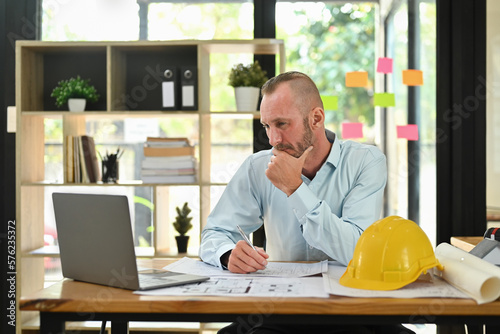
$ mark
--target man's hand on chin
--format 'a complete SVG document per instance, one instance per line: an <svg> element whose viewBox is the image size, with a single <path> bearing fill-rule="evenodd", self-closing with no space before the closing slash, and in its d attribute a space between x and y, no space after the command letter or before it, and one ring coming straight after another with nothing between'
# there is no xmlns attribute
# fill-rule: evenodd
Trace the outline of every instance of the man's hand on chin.
<svg viewBox="0 0 500 334"><path fill-rule="evenodd" d="M301 177L303 168L308 155L313 148L311 145L310 147L306 149L300 157L296 158L286 152L273 149L273 155L270 162L268 163L268 167L265 173L268 178L276 187L284 192L289 197L302 183L302 179Z"/></svg>

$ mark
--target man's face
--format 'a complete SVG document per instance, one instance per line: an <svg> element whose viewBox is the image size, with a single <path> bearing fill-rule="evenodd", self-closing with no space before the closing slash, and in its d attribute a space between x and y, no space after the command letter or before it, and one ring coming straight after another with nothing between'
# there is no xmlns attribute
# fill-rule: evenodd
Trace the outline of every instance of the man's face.
<svg viewBox="0 0 500 334"><path fill-rule="evenodd" d="M303 113L297 109L291 101L290 93L286 85L282 85L271 95L264 96L261 105L261 122L266 130L267 135L270 143L275 149L286 152L295 157L300 157L307 148L312 145L314 135L309 123L308 117L304 117Z"/></svg>
<svg viewBox="0 0 500 334"><path fill-rule="evenodd" d="M276 150L284 151L297 158L301 156L307 148L311 146L313 142L313 133L308 121L308 118L303 118L303 129L301 139L299 133L294 133L296 134L292 135L298 139L295 144L290 143L286 143L280 142L273 146ZM267 131L268 135L269 137L269 131Z"/></svg>

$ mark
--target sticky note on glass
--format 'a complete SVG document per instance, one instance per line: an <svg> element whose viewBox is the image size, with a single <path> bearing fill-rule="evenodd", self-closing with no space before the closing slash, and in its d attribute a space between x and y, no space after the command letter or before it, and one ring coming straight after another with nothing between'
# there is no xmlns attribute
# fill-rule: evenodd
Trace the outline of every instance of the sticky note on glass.
<svg viewBox="0 0 500 334"><path fill-rule="evenodd" d="M416 141L419 137L418 132L418 125L414 124L408 124L410 125L401 126L397 126L397 138L399 138Z"/></svg>
<svg viewBox="0 0 500 334"><path fill-rule="evenodd" d="M387 107L391 107L395 106L395 94L393 93L374 93L374 105L376 106Z"/></svg>
<svg viewBox="0 0 500 334"><path fill-rule="evenodd" d="M363 123L342 123L342 137L343 139L356 138L363 138Z"/></svg>
<svg viewBox="0 0 500 334"><path fill-rule="evenodd" d="M393 71L393 59L391 58L381 57L379 58L378 59L377 68L377 72L382 73L392 73Z"/></svg>
<svg viewBox="0 0 500 334"><path fill-rule="evenodd" d="M326 96L322 95L321 98L323 102L324 108L326 110L338 110L338 96Z"/></svg>
<svg viewBox="0 0 500 334"><path fill-rule="evenodd" d="M402 72L403 80L403 84L410 86L418 86L423 85L423 72L420 70L408 69L410 70L403 70Z"/></svg>
<svg viewBox="0 0 500 334"><path fill-rule="evenodd" d="M345 78L345 83L346 87L366 87L368 83L368 72L364 71L357 71L355 72L347 72Z"/></svg>

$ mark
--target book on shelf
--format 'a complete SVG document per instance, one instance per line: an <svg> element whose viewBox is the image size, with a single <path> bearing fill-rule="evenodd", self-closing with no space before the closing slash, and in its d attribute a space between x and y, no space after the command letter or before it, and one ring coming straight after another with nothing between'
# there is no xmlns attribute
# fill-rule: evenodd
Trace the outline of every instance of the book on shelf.
<svg viewBox="0 0 500 334"><path fill-rule="evenodd" d="M146 141L145 146L160 147L175 147L190 146L190 144L188 138L184 137L147 137Z"/></svg>
<svg viewBox="0 0 500 334"><path fill-rule="evenodd" d="M82 143L83 151L84 155L85 165L88 177L90 183L96 183L100 178L99 162L98 161L93 137L84 135L80 137Z"/></svg>
<svg viewBox="0 0 500 334"><path fill-rule="evenodd" d="M152 157L156 156L160 157L179 156L194 156L194 146L190 145L188 138L182 138L178 137L174 138L162 137L148 137L145 143L144 148L144 156L146 157L150 156Z"/></svg>
<svg viewBox="0 0 500 334"><path fill-rule="evenodd" d="M170 183L174 184L187 183L196 183L196 179L197 179L195 174L191 175L142 175L142 181L145 183Z"/></svg>
<svg viewBox="0 0 500 334"><path fill-rule="evenodd" d="M192 156L174 156L172 157L145 157L141 163L142 169L173 169L196 168L197 166L196 159Z"/></svg>
<svg viewBox="0 0 500 334"><path fill-rule="evenodd" d="M66 138L65 177L65 182L70 183L96 183L100 178L100 171L93 138L85 135L81 136L76 136L68 135Z"/></svg>
<svg viewBox="0 0 500 334"><path fill-rule="evenodd" d="M142 169L141 172L142 175L152 176L157 175L194 175L197 171L193 168L182 168L180 169Z"/></svg>
<svg viewBox="0 0 500 334"><path fill-rule="evenodd" d="M73 155L74 153L73 135L69 135L66 137L65 148L65 177L64 182L67 183L74 183L75 181L74 160L75 159Z"/></svg>
<svg viewBox="0 0 500 334"><path fill-rule="evenodd" d="M190 146L185 146L187 147L144 147L144 156L190 156L194 155L194 147Z"/></svg>

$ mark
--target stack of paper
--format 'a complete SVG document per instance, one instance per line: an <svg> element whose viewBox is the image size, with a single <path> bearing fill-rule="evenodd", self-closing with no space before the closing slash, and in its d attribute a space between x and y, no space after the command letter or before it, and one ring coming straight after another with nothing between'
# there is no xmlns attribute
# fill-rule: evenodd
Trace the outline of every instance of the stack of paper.
<svg viewBox="0 0 500 334"><path fill-rule="evenodd" d="M194 154L194 147L190 145L187 138L175 138L153 137L148 137L144 147L144 160L142 161L141 176L144 183L196 183L197 163Z"/></svg>

